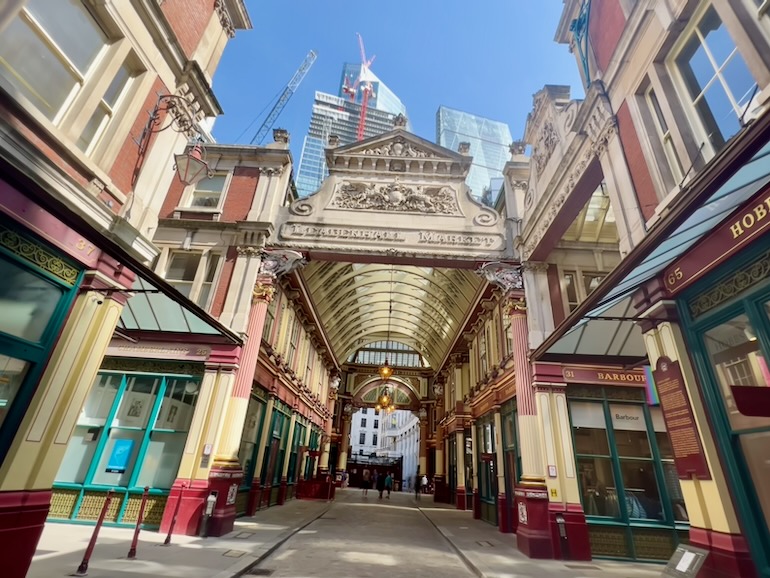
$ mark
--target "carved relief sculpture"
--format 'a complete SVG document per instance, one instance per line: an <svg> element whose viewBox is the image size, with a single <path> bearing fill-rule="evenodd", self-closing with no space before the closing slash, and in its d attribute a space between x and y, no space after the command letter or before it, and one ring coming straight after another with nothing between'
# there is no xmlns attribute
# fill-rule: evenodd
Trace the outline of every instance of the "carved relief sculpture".
<svg viewBox="0 0 770 578"><path fill-rule="evenodd" d="M359 183L345 182L337 189L330 206L348 209L365 210L378 210L456 215L460 214L454 192L450 187L424 187L420 185L403 185L397 176L392 183L381 184Z"/></svg>
<svg viewBox="0 0 770 578"><path fill-rule="evenodd" d="M431 152L416 148L411 144L402 139L399 139L394 141L386 143L380 146L362 150L359 154L381 156L416 158L434 158L436 155Z"/></svg>
<svg viewBox="0 0 770 578"><path fill-rule="evenodd" d="M540 133L537 143L534 148L533 159L535 163L535 167L538 175L542 173L552 154L558 141L558 135L553 125L550 121L546 121Z"/></svg>

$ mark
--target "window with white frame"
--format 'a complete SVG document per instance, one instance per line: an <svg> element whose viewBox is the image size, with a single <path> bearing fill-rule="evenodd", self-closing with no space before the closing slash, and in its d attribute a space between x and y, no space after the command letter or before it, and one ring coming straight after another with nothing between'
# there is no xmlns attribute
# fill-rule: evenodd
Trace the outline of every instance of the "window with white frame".
<svg viewBox="0 0 770 578"><path fill-rule="evenodd" d="M313 349L311 344L308 344L308 350L305 379L305 382L311 383L312 379L312 375L314 366L315 356L315 352Z"/></svg>
<svg viewBox="0 0 770 578"><path fill-rule="evenodd" d="M229 180L228 173L215 173L212 177L204 179L195 185L190 194L188 202L188 207L201 208L215 208L219 207Z"/></svg>
<svg viewBox="0 0 770 578"><path fill-rule="evenodd" d="M674 63L688 94L691 105L698 118L713 152L719 151L731 137L739 131L742 121L751 107L751 101L756 92L756 82L715 8L709 5L690 30L683 45L674 58Z"/></svg>
<svg viewBox="0 0 770 578"><path fill-rule="evenodd" d="M287 360L287 364L290 368L292 366L296 353L298 345L300 332L300 324L299 320L294 316L293 323L290 340L288 346Z"/></svg>
<svg viewBox="0 0 770 578"><path fill-rule="evenodd" d="M567 313L572 312L592 291L596 289L607 274L605 272L581 270L563 270L562 275L562 288Z"/></svg>
<svg viewBox="0 0 770 578"><path fill-rule="evenodd" d="M645 92L645 100L650 113L651 118L662 147L665 158L673 179L676 184L681 183L683 176L683 168L674 144L669 126L665 118L655 90L650 86Z"/></svg>
<svg viewBox="0 0 770 578"><path fill-rule="evenodd" d="M215 253L185 252L171 252L166 270L165 279L181 293L205 309L208 304L220 262L220 255Z"/></svg>
<svg viewBox="0 0 770 578"><path fill-rule="evenodd" d="M29 102L51 121L71 136L81 150L90 153L104 134L119 105L123 101L134 78L138 76L137 69L129 64L127 43L120 50L109 50L118 44L111 40L81 0L28 0L16 18L0 34L0 76L5 84ZM106 76L112 77L110 82L105 81Z"/></svg>

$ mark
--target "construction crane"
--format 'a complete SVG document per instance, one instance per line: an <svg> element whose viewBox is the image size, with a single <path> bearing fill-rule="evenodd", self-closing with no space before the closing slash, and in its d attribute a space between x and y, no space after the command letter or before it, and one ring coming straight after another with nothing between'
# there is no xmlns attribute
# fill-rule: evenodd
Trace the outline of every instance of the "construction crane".
<svg viewBox="0 0 770 578"><path fill-rule="evenodd" d="M373 86L371 81L373 77L370 72L370 66L374 62L375 56L367 60L365 52L364 43L361 35L357 32L361 58L361 66L359 75L352 86L348 86L346 78L343 91L350 96L351 101L355 102L359 88L359 86L362 92L361 108L359 122L357 128L357 140L362 140L364 136L366 121L366 115L368 107L368 101L374 94Z"/></svg>
<svg viewBox="0 0 770 578"><path fill-rule="evenodd" d="M250 142L250 144L260 144L273 125L285 106L300 84L315 61L317 57L316 53L312 50L310 50L301 65L296 71L263 123L255 135Z"/></svg>

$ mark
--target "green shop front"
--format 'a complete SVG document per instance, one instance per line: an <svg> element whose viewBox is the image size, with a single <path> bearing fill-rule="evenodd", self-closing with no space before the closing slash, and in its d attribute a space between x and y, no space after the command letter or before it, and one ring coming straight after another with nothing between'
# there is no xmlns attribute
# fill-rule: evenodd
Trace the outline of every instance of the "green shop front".
<svg viewBox="0 0 770 578"><path fill-rule="evenodd" d="M108 525L135 525L144 490L148 488L148 498L144 516L144 527L159 528L171 488L175 481L198 405L202 381L210 358L223 359L237 354L240 343L232 334L163 294L147 280L138 279L134 288L136 292L127 303L99 371L82 408L55 479L49 521L62 521L92 523L98 519L108 491L112 490L112 498L105 520Z"/></svg>

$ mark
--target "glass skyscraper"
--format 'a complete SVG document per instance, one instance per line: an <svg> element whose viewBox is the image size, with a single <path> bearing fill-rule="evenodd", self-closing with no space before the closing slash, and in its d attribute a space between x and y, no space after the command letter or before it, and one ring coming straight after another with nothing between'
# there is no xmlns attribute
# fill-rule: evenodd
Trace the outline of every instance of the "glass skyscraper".
<svg viewBox="0 0 770 578"><path fill-rule="evenodd" d="M440 106L436 115L436 139L438 144L451 150L457 151L460 142L470 142L470 150L473 160L466 182L474 197L490 205L494 204L498 191L493 188L497 186L497 182L492 180L500 178L502 170L509 157L509 146L512 141L510 130L507 124L464 112ZM487 190L491 193L484 195Z"/></svg>
<svg viewBox="0 0 770 578"><path fill-rule="evenodd" d="M305 197L317 191L328 172L325 162L324 152L330 135L339 136L340 146L356 142L357 131L361 110L362 90L357 91L355 102L342 90L347 86L353 86L360 73L360 64L344 64L338 96L316 91L308 133L304 140L296 181L299 197ZM392 91L370 71L369 75L372 85L373 93L368 102L364 138L369 138L393 129L395 117L399 114L406 114L406 108Z"/></svg>

